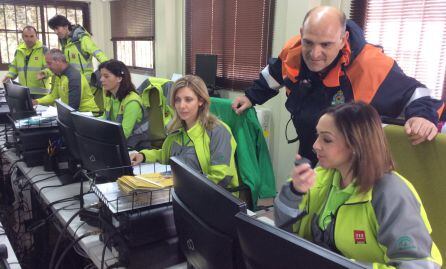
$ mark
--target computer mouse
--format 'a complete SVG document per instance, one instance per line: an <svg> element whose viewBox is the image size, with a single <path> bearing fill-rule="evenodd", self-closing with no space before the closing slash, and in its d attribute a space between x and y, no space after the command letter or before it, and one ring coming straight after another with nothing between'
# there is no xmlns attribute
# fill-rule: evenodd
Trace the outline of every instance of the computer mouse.
<svg viewBox="0 0 446 269"><path fill-rule="evenodd" d="M294 165L297 166L302 165L300 164L304 164L306 163L310 165L311 168L312 164L310 160L304 157L301 157L303 158L294 161Z"/></svg>

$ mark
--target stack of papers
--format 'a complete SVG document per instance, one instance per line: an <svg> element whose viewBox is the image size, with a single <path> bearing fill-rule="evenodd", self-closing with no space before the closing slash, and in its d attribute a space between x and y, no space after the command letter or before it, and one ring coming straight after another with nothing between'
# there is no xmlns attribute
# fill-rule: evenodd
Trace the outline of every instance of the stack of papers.
<svg viewBox="0 0 446 269"><path fill-rule="evenodd" d="M152 191L138 192L134 192L131 194L126 194L121 188L117 182L109 182L101 184L96 184L92 187L94 191L104 205L113 213L117 213L164 204L171 202L171 189L169 188Z"/></svg>
<svg viewBox="0 0 446 269"><path fill-rule="evenodd" d="M140 191L157 190L162 189L169 188L173 186L173 176L169 173L149 173L147 174L143 174L135 176L124 176L120 177L117 181L119 188L126 193L132 193L136 191Z"/></svg>

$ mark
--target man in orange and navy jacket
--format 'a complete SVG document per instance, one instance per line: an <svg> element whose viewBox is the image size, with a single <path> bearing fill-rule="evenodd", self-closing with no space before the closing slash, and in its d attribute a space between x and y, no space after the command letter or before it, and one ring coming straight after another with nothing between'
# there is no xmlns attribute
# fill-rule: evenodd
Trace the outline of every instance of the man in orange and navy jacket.
<svg viewBox="0 0 446 269"><path fill-rule="evenodd" d="M317 159L311 148L317 136L315 127L322 112L329 106L351 101L362 101L372 104L382 116L395 118L403 114L406 120L405 129L414 145L434 138L438 132L437 126L439 115L443 109L443 102L430 98L430 90L415 79L405 75L394 59L385 55L381 48L366 43L363 32L353 21L346 20L345 14L336 8L320 6L310 10L306 15L299 35L292 38L286 43L278 58L271 59L254 84L246 90L245 95L234 99L233 108L238 114L255 104L262 104L279 93L279 89L285 86L287 90L287 99L285 106L290 113L300 141L299 154L310 159L316 164Z"/></svg>

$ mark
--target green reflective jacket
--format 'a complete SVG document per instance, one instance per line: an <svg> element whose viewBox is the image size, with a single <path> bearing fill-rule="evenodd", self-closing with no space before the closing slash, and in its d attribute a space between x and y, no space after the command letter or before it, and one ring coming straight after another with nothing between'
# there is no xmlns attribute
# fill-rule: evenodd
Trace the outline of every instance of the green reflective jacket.
<svg viewBox="0 0 446 269"><path fill-rule="evenodd" d="M211 112L230 127L238 146L237 147L236 156L239 175L243 183L250 187L254 207L259 198L275 197L276 193L275 180L274 173L269 153L263 132L259 122L254 108L250 108L240 115L237 115L232 109L232 102L230 99L216 98L211 98Z"/></svg>
<svg viewBox="0 0 446 269"><path fill-rule="evenodd" d="M36 44L29 50L24 42L20 43L15 53L15 57L9 66L9 68L7 76L12 79L14 79L18 76L20 84L32 88L50 88L49 78L52 74L46 66L45 56L43 55L49 50L44 46L43 46L41 41L37 40ZM47 79L39 80L37 78L37 74L43 71L46 75Z"/></svg>
<svg viewBox="0 0 446 269"><path fill-rule="evenodd" d="M238 187L239 183L234 155L237 145L228 126L222 122L216 125L213 130L205 130L201 124L197 122L193 127L186 131L183 128L173 133L168 135L163 144L162 148L158 150L142 150L141 153L145 155L146 162L152 163L155 162L166 164L171 156L178 156L184 159L186 163L192 164L193 168L202 172L213 182L226 188ZM184 137L186 137L192 141L192 146L188 145ZM198 159L198 164L194 164L194 159Z"/></svg>
<svg viewBox="0 0 446 269"><path fill-rule="evenodd" d="M59 39L63 51L67 59L67 62L74 66L77 69L85 76L89 83L93 72L93 64L92 59L93 55L100 63L104 62L108 60L108 58L103 51L98 48L91 38L91 36L83 27L79 25L75 25L70 33L70 36L66 39Z"/></svg>
<svg viewBox="0 0 446 269"><path fill-rule="evenodd" d="M332 220L324 232L319 229L318 219L325 207L326 202L332 186L333 179L342 177L337 170L316 167L316 183L304 196L295 194L291 190L288 183L284 185L274 204L275 208L276 225L282 226L290 220L290 214L299 219L293 226L293 231L302 237L336 251L347 257L366 264L371 268L377 269L398 268L425 268L440 269L442 260L439 250L430 237L431 229L425 210L417 193L412 184L396 172L385 174L368 193L360 193L357 188L350 198L331 215Z"/></svg>
<svg viewBox="0 0 446 269"><path fill-rule="evenodd" d="M60 76L56 75L53 75L51 92L47 95L41 98L37 99L37 103L44 105L53 105L55 100L60 98L62 102L66 103L71 107L81 112L98 112L99 110L95 102L88 83L85 77L74 67L69 65Z"/></svg>
<svg viewBox="0 0 446 269"><path fill-rule="evenodd" d="M164 127L171 121L174 112L171 106L168 105L168 101L166 97L164 92L166 87L171 81L167 79L154 77L150 77L143 82L138 88L137 90L140 94L144 107L150 107L150 100L149 96L151 91L156 89L159 93L159 104L162 108Z"/></svg>
<svg viewBox="0 0 446 269"><path fill-rule="evenodd" d="M122 124L123 131L127 141L127 145L131 148L135 148L140 143L148 140L148 136L147 131L149 126L144 108L143 108L140 96L132 90L121 102L117 99L113 98L110 96L105 96L104 103L105 112L103 118L107 120L114 121ZM129 103L136 104L138 106L128 106ZM115 112L114 108L115 108L118 107Z"/></svg>

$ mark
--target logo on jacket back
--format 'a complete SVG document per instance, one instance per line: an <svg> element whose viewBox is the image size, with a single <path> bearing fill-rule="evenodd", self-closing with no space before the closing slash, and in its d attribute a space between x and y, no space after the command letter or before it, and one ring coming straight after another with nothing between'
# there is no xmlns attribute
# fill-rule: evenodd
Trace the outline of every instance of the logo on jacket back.
<svg viewBox="0 0 446 269"><path fill-rule="evenodd" d="M354 238L355 244L366 244L366 238L365 231L361 230L354 230Z"/></svg>
<svg viewBox="0 0 446 269"><path fill-rule="evenodd" d="M35 61L38 61L39 57L37 55L35 58Z"/></svg>

